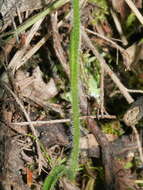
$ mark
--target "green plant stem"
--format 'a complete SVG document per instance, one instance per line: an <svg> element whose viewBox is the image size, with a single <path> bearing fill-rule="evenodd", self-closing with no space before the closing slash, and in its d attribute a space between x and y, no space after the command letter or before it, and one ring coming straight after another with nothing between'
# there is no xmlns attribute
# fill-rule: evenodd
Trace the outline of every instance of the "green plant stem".
<svg viewBox="0 0 143 190"><path fill-rule="evenodd" d="M80 41L80 15L79 4L79 0L72 0L73 6L73 16L72 21L73 26L71 35L70 48L70 63L71 83L71 89L72 107L72 111L73 131L73 146L69 162L69 166L67 169L65 165L54 167L46 179L44 183L43 190L52 190L59 177L63 176L64 174L68 176L70 180L74 180L75 176L76 176L76 172L78 168L79 148L80 133L80 129L79 106L79 95L78 91L79 85L78 86L79 65L79 61Z"/></svg>
<svg viewBox="0 0 143 190"><path fill-rule="evenodd" d="M72 0L73 10L73 20L72 18L73 26L71 35L70 50L70 58L71 76L71 89L72 107L72 112L73 130L73 146L70 158L69 167L70 175L69 177L72 181L75 177L77 168L78 168L79 147L80 132L80 128L79 109L79 95L78 90L79 86L78 82L79 64L79 60L80 42L80 15L79 0Z"/></svg>

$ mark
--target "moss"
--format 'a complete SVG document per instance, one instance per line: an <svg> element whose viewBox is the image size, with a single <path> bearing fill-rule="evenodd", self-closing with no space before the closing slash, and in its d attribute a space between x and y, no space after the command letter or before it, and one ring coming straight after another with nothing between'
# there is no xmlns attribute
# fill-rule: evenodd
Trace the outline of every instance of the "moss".
<svg viewBox="0 0 143 190"><path fill-rule="evenodd" d="M102 131L106 134L111 134L119 136L121 136L124 132L119 121L117 120L118 121L114 121L108 122L102 125Z"/></svg>
<svg viewBox="0 0 143 190"><path fill-rule="evenodd" d="M98 8L92 13L93 20L92 21L93 23L91 24L94 24L100 21L101 22L105 20L106 19L106 15L108 15L109 14L108 7L106 0L89 0L89 2L94 3L96 4Z"/></svg>

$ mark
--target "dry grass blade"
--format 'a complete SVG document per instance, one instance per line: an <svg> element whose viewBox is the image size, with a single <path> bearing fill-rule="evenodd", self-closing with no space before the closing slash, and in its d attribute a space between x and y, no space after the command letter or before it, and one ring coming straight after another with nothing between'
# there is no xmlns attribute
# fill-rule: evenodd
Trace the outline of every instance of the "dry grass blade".
<svg viewBox="0 0 143 190"><path fill-rule="evenodd" d="M34 36L35 34L38 30L44 18L40 19L37 23L34 24L29 33L27 36L25 44L23 48L17 51L13 58L11 60L8 67L10 70L10 67L13 71L13 73L20 67L23 65L23 58L28 51L30 42ZM33 54L29 55L32 56L32 55Z"/></svg>
<svg viewBox="0 0 143 190"><path fill-rule="evenodd" d="M22 66L36 53L46 42L49 38L50 35L48 34L46 35L38 42L36 42L38 43L33 46L35 47L33 47L23 55L22 53L21 59L18 65L16 63L16 65L14 63L13 61L13 67L14 65L17 66L15 68L15 70L17 70Z"/></svg>

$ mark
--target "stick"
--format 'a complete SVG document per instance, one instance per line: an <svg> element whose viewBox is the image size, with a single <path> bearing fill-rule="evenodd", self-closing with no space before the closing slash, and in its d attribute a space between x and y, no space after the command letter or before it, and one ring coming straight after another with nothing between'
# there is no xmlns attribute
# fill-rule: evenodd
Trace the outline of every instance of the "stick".
<svg viewBox="0 0 143 190"><path fill-rule="evenodd" d="M71 122L71 119L55 119L57 120L42 121L31 121L30 123L35 126L36 125L42 125L47 124L51 125L49 124L64 123ZM116 116L112 115L107 115L101 116L103 115L94 116L90 115L92 116L84 116L80 117L81 120L85 120L89 118L93 119L97 118L100 119L98 118L105 119L116 119ZM15 122L13 123L9 123L12 125L18 125L20 126L29 125L29 122Z"/></svg>

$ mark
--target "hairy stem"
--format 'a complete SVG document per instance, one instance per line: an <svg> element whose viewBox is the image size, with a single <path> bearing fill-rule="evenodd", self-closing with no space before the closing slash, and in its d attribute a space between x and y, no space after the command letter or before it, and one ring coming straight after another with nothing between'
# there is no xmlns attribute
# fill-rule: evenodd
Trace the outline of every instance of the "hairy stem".
<svg viewBox="0 0 143 190"><path fill-rule="evenodd" d="M71 76L71 88L72 106L72 112L73 130L73 147L70 158L70 163L69 167L70 171L70 179L74 179L75 175L76 175L76 171L78 167L79 148L80 130L79 107L79 95L78 90L79 86L78 84L79 66L79 59L80 41L80 15L79 4L79 0L74 0L72 1L73 9L73 16L72 21L73 26L71 35L70 50L70 58Z"/></svg>

